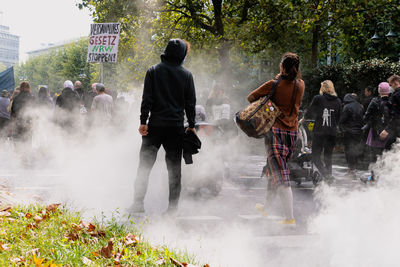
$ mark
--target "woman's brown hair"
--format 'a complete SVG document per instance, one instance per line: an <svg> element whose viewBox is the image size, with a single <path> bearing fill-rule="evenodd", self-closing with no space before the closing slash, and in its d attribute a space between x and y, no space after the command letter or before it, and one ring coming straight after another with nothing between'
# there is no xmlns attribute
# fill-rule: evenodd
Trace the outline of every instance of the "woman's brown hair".
<svg viewBox="0 0 400 267"><path fill-rule="evenodd" d="M29 82L25 81L21 82L21 83L19 87L20 88L20 92L30 92L30 86Z"/></svg>
<svg viewBox="0 0 400 267"><path fill-rule="evenodd" d="M281 65L283 69L284 73L281 73L286 76L288 80L293 80L301 77L299 68L300 64L300 59L298 55L290 52L288 52L283 55L281 62Z"/></svg>

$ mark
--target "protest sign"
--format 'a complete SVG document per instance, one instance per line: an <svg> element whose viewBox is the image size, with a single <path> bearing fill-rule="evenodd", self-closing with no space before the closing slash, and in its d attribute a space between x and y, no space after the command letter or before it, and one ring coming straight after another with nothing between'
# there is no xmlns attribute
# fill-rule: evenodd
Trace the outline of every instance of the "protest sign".
<svg viewBox="0 0 400 267"><path fill-rule="evenodd" d="M120 28L120 23L97 23L95 24L91 24L90 36L89 41L88 51L87 62L91 63L100 62L117 62L117 58L119 38Z"/></svg>

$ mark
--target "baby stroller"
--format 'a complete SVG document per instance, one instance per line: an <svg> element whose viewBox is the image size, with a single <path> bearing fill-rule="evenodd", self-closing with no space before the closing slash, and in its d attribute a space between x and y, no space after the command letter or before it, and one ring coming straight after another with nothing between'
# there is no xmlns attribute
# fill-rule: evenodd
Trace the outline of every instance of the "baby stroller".
<svg viewBox="0 0 400 267"><path fill-rule="evenodd" d="M290 179L299 185L303 182L310 181L315 185L316 185L324 178L316 166L312 163L312 152L308 145L308 133L312 132L314 124L314 121L310 120L307 120L299 125L298 136L297 144L295 149L293 158L288 162L288 166L290 170Z"/></svg>

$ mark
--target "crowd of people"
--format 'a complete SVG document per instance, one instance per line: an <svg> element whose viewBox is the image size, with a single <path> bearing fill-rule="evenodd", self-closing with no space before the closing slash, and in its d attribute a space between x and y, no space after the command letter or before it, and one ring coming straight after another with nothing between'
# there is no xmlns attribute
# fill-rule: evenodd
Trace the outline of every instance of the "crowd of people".
<svg viewBox="0 0 400 267"><path fill-rule="evenodd" d="M336 142L338 133L341 131L344 148L344 152L348 167L347 174L352 177L356 178L356 170L360 168L360 160L366 155L372 155L367 161L371 163L376 162L378 156L382 154L385 149L388 150L400 135L400 92L400 76L396 75L392 75L387 82L381 82L376 89L378 96L374 96L375 87L369 87L365 89L365 97L360 101L355 93L349 93L344 96L343 102L338 98L332 81L326 80L321 83L320 94L314 97L305 115L305 119L311 119L315 120L315 126L313 131L312 154L312 158L315 165L327 179L333 179L332 172L332 155ZM368 179L374 180L373 172ZM320 160L322 152L324 156L324 161Z"/></svg>
<svg viewBox="0 0 400 267"><path fill-rule="evenodd" d="M45 86L41 86L36 95L31 92L31 87L28 81L21 82L20 85L11 92L4 90L1 92L0 103L0 132L2 138L9 138L16 142L29 142L32 137L33 110L38 110L46 115L56 124L66 131L75 131L79 121L83 122L84 128L87 129L93 126L124 126L123 120L127 118L129 106L123 97L117 97L101 83L94 83L89 90L83 90L81 81L77 81L73 84L70 80L64 81L64 88L60 94L55 94L51 97L49 88Z"/></svg>

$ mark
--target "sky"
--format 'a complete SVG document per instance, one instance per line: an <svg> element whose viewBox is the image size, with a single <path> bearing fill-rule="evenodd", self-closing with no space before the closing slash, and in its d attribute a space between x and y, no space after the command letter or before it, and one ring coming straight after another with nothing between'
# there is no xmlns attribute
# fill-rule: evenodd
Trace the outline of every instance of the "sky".
<svg viewBox="0 0 400 267"><path fill-rule="evenodd" d="M5 25L10 27L10 33L20 36L20 61L26 60L27 57L26 52L41 48L41 44L56 43L73 39L88 35L92 21L88 9L79 10L76 4L80 0L0 0L0 24Z"/></svg>

